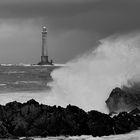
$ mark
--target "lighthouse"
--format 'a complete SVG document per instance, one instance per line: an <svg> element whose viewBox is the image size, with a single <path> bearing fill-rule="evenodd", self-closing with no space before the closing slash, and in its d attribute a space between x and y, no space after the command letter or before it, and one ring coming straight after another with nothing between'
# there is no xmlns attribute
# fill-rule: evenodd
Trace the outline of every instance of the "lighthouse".
<svg viewBox="0 0 140 140"><path fill-rule="evenodd" d="M51 61L53 60L49 61L48 50L47 37L48 33L47 28L45 25L42 29L42 49L41 62L39 62L39 65L53 65L53 61Z"/></svg>

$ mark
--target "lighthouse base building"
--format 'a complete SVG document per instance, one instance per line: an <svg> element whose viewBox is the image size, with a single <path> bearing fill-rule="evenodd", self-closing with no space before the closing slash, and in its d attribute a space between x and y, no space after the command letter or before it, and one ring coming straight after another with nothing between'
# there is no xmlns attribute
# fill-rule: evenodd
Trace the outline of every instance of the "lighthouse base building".
<svg viewBox="0 0 140 140"><path fill-rule="evenodd" d="M41 56L41 61L37 64L40 65L53 65L53 60L49 60L48 56Z"/></svg>

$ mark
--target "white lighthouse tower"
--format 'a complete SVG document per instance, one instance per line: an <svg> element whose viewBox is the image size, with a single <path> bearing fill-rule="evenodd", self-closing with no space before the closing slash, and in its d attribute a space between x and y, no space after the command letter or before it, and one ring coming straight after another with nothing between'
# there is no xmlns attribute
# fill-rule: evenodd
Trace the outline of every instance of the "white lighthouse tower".
<svg viewBox="0 0 140 140"><path fill-rule="evenodd" d="M38 64L43 65L52 65L53 62L51 61L53 60L49 61L48 50L47 40L47 36L48 32L47 33L47 28L45 25L42 29L42 51L41 62Z"/></svg>

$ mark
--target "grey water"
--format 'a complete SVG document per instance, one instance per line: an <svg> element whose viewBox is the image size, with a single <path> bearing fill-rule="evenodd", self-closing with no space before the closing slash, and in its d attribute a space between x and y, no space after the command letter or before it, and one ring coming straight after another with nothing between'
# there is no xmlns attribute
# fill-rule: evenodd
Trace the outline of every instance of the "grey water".
<svg viewBox="0 0 140 140"><path fill-rule="evenodd" d="M51 71L55 68L52 66L31 66L9 65L0 65L0 93L11 92L33 91L40 91L45 90L49 88L47 84L49 82L52 80L50 75Z"/></svg>

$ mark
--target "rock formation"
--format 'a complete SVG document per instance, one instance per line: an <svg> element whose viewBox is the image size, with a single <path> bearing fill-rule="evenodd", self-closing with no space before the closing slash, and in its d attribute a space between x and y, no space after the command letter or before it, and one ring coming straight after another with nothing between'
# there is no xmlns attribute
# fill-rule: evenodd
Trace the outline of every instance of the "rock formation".
<svg viewBox="0 0 140 140"><path fill-rule="evenodd" d="M4 106L0 105L0 138L27 137L26 139L31 139L28 137L35 136L39 136L44 137L48 136L73 135L85 135L102 136L116 134L121 134L126 133L139 128L140 126L140 110L136 109L129 113L123 112L116 116L112 117L108 115L94 110L87 112L75 106L71 105L69 105L65 108L53 106L44 105L39 103L32 99L22 104L15 101L10 103L8 103Z"/></svg>
<svg viewBox="0 0 140 140"><path fill-rule="evenodd" d="M106 101L106 103L110 113L114 113L125 112L123 111L129 112L135 109L136 108L140 109L140 94L137 92L128 92L128 90L124 90L119 88L114 88L116 89L113 89L109 97Z"/></svg>

